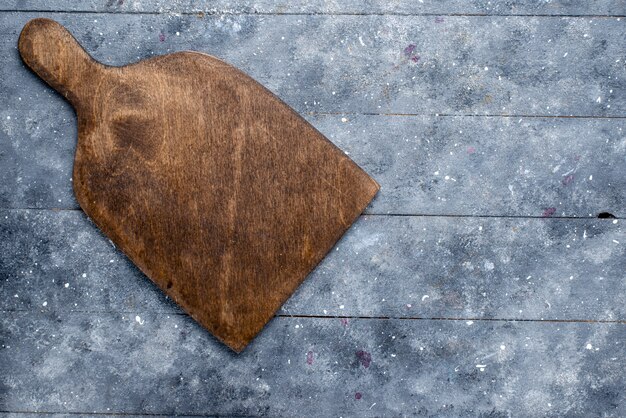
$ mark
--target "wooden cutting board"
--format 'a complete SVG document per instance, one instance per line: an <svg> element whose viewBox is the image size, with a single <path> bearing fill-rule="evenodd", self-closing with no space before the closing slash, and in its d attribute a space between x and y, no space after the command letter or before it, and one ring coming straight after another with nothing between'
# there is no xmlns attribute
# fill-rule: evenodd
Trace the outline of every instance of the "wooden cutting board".
<svg viewBox="0 0 626 418"><path fill-rule="evenodd" d="M193 318L238 353L251 341L366 207L380 186L333 144L272 93L238 69L210 55L187 51L161 56L122 67L105 66L91 58L64 27L52 20L39 18L28 22L19 37L19 51L26 65L71 102L77 113L78 139L73 172L73 185L77 201L89 217L145 274Z"/></svg>

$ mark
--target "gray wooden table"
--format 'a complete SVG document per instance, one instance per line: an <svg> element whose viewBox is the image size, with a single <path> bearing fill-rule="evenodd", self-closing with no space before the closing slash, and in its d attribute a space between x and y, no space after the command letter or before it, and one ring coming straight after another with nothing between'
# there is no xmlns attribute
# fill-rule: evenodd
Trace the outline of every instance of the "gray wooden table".
<svg viewBox="0 0 626 418"><path fill-rule="evenodd" d="M235 415L300 416L626 416L626 67L626 4L625 0L571 1L396 0L272 2L268 0L229 1L153 0L1 0L0 9L0 263L0 416ZM96 59L115 66L182 49L204 50L246 71L291 105L377 179L383 188L371 206L252 344L240 356L229 351L168 300L111 245L79 209L72 193L71 170L76 137L75 114L66 102L23 66L16 49L17 37L26 20L41 15L65 24Z"/></svg>

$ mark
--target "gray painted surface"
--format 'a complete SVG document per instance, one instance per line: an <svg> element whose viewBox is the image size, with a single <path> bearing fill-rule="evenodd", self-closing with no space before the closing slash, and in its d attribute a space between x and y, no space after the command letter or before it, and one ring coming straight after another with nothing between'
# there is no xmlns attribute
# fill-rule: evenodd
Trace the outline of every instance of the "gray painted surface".
<svg viewBox="0 0 626 418"><path fill-rule="evenodd" d="M312 123L352 157L381 184L381 190L366 212L373 214L496 215L541 217L549 213L555 216L595 217L599 212L609 212L618 217L626 216L626 119L521 118L517 117L421 117L352 115L310 117Z"/></svg>
<svg viewBox="0 0 626 418"><path fill-rule="evenodd" d="M622 168L626 160L625 119L590 118L597 115L622 117L626 106L626 76L622 46L626 43L625 19L456 17L438 24L428 17L376 16L212 16L201 19L189 16L125 15L46 14L66 24L94 56L104 62L118 65L153 55L183 49L196 49L216 54L250 73L301 112L339 112L335 115L308 115L311 121L369 171L384 186L368 213L508 215L539 216L548 208L555 208L555 216L592 216L605 211L624 217L626 181ZM0 26L6 35L0 40L0 49L7 57L0 70L0 163L8 174L0 186L0 207L77 208L71 189L71 163L75 140L75 119L72 108L23 66L17 53L15 40L24 22L38 14L0 13ZM435 114L472 114L582 115L585 119L436 117ZM404 118L388 114L405 112L433 115ZM358 112L385 113L380 116L362 115ZM408 45L416 45L410 53L404 53Z"/></svg>
<svg viewBox="0 0 626 418"><path fill-rule="evenodd" d="M111 12L134 13L195 13L199 12L231 14L236 13L261 14L414 14L462 14L517 15L599 15L622 16L626 15L626 2L622 0L573 1L569 0L519 0L515 1L465 0L391 0L370 0L363 2L358 1L296 0L292 1L250 0L243 1L221 0L88 0L81 1L65 0L48 0L44 2L33 0L5 0L0 6L0 10L65 11Z"/></svg>
<svg viewBox="0 0 626 418"><path fill-rule="evenodd" d="M74 418L79 414L73 413L50 413L22 412L0 413L0 418L29 418L45 416L47 418ZM86 418L109 418L118 417L122 415L127 418L145 417L147 415L129 414L118 414L114 413L110 414L104 413L80 413L79 416ZM196 417L199 415L190 415L176 414L175 416L181 418ZM151 414L148 416L171 416L171 414ZM200 415L203 416L212 416L210 415ZM226 415L220 415L223 417Z"/></svg>
<svg viewBox="0 0 626 418"><path fill-rule="evenodd" d="M388 416L404 414L422 416L549 416L622 416L626 411L623 365L626 360L626 326L619 324L556 323L491 321L351 320L345 325L338 319L300 318L276 318L239 357L224 347L185 315L118 313L58 315L47 311L41 314L12 312L0 319L7 344L0 351L12 362L1 362L5 409L45 411L73 412L110 410L129 413L234 414L278 416Z"/></svg>
<svg viewBox="0 0 626 418"><path fill-rule="evenodd" d="M625 1L422 1L311 2L148 0L52 1L5 0L0 7L0 22L0 172L4 173L0 187L0 417L190 415L345 416L626 416L626 234L622 219L592 219L601 211L626 216L626 55ZM77 208L71 189L71 167L76 138L75 118L70 106L22 66L15 48L20 28L30 18L44 15L65 23L95 58L114 66L181 49L193 49L214 54L243 69L289 103L375 177L383 188L367 211L242 355L236 356L199 327L134 268L86 218ZM69 11L73 13L34 13L25 10Z"/></svg>
<svg viewBox="0 0 626 418"><path fill-rule="evenodd" d="M107 64L122 65L158 54L186 49L192 49L213 54L244 70L300 112L447 114L622 116L626 105L626 73L624 69L625 19L613 18L450 16L438 24L433 16L399 16L245 15L197 16L116 14L99 15L79 13L0 13L0 27L5 36L0 39L0 51L10 57L2 68L2 92L13 104L17 94L25 93L26 106L35 106L29 96L44 92L35 76L23 70L15 49L17 35L25 22L34 16L49 16L66 25L94 57Z"/></svg>
<svg viewBox="0 0 626 418"><path fill-rule="evenodd" d="M626 274L623 269L626 253L626 233L623 220L420 217L390 216L363 216L349 231L283 308L281 315L298 315L445 318L479 318L626 321ZM176 313L181 312L104 237L81 211L0 210L0 277L4 277L0 292L0 310L63 312L123 312L130 311Z"/></svg>
<svg viewBox="0 0 626 418"><path fill-rule="evenodd" d="M308 115L307 119L346 152L381 184L381 190L367 210L371 214L491 215L542 216L547 209L554 216L596 217L600 212L609 212L618 217L626 217L626 119L521 118L352 115ZM79 208L73 196L71 178L76 135L75 118L70 108L57 97L40 93L46 100L27 99L32 108L27 110L26 100L22 97L23 110L11 109L11 120L4 120L5 132L0 131L0 162L6 171L5 181L0 184L0 200L4 207L55 208ZM39 109L44 102L47 109Z"/></svg>

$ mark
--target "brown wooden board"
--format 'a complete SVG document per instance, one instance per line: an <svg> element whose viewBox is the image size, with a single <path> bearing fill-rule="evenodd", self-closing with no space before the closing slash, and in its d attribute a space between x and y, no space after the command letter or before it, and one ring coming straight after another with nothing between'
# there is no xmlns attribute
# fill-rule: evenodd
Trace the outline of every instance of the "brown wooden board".
<svg viewBox="0 0 626 418"><path fill-rule="evenodd" d="M158 57L123 67L110 67L94 61L63 26L49 19L33 19L26 24L19 38L19 51L26 65L69 100L77 111L78 140L73 173L73 186L78 202L91 219L138 267L191 316L235 351L241 352L365 208L380 186L334 145L273 94L241 71L209 55L186 51Z"/></svg>

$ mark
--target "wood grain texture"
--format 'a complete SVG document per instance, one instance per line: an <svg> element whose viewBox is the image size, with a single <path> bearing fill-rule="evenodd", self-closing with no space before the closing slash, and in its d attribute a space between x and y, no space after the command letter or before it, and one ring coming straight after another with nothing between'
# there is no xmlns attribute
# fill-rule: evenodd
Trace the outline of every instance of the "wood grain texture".
<svg viewBox="0 0 626 418"><path fill-rule="evenodd" d="M235 351L241 351L365 208L378 189L378 185L350 159L273 94L239 70L211 56L194 52L181 52L155 58L124 67L108 67L93 60L61 25L49 19L33 19L24 28L19 39L19 52L27 65L73 104L78 117L78 139L73 172L74 191L81 208L135 264L190 315Z"/></svg>

